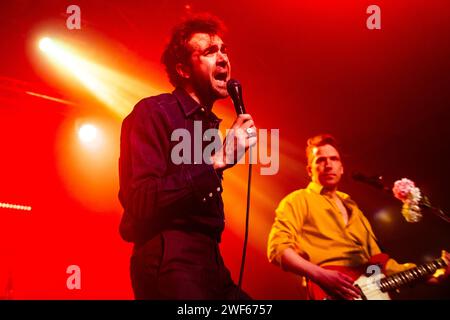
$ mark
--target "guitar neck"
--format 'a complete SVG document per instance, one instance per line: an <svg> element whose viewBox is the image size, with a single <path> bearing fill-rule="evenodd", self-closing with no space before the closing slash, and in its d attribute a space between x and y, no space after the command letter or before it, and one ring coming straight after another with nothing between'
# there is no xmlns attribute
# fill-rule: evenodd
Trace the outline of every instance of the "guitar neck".
<svg viewBox="0 0 450 320"><path fill-rule="evenodd" d="M384 278L380 280L380 288L382 292L386 292L394 290L402 286L415 282L433 274L439 269L443 268L447 266L447 263L441 258L439 258L427 263L407 270Z"/></svg>

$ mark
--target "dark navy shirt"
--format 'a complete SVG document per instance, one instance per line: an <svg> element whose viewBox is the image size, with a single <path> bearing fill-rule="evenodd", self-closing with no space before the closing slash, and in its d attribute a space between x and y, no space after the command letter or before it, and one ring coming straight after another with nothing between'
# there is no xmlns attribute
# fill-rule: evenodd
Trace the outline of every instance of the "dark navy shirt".
<svg viewBox="0 0 450 320"><path fill-rule="evenodd" d="M202 131L212 128L218 128L221 120L213 113L193 100L183 89L178 88L171 94L164 94L144 99L137 103L133 110L124 120L122 125L119 167L120 186L119 199L124 209L120 227L120 234L124 240L138 244L145 242L164 230L181 230L205 233L219 241L224 227L224 214L222 196L222 175L214 170L213 166L202 161L194 163L194 139L202 139L194 136L194 121L201 121ZM180 142L170 140L173 130L183 128L189 131L192 158L190 163L174 164L171 158L172 148ZM211 142L202 142L202 149Z"/></svg>

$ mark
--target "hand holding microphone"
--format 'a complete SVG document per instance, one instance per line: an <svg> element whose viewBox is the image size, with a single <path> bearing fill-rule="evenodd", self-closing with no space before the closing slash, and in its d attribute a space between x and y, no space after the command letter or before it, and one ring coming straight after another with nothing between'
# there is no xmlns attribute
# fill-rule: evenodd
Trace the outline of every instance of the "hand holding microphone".
<svg viewBox="0 0 450 320"><path fill-rule="evenodd" d="M213 165L215 169L225 170L226 169L233 166L241 160L247 150L257 143L257 137L256 128L253 120L251 116L245 112L245 109L242 96L242 88L238 80L230 79L227 84L227 90L233 102L236 111L237 117L232 126L228 131L221 150L214 155L213 160Z"/></svg>

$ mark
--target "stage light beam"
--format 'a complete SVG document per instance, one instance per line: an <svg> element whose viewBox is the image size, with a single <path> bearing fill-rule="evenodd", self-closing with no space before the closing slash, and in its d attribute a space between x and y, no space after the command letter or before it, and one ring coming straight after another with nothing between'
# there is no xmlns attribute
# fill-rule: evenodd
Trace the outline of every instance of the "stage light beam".
<svg viewBox="0 0 450 320"><path fill-rule="evenodd" d="M144 97L149 95L156 94L157 90L147 84L121 73L88 60L82 54L60 41L48 37L40 38L38 45L40 50L44 53L51 63L55 65L61 71L64 76L68 75L72 76L94 95L96 98L122 118L128 114L135 103Z"/></svg>

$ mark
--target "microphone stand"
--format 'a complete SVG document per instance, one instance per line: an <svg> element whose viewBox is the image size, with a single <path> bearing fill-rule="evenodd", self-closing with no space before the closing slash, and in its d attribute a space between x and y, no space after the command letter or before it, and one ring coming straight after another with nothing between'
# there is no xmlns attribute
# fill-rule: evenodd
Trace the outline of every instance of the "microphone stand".
<svg viewBox="0 0 450 320"><path fill-rule="evenodd" d="M383 182L382 176L377 176L376 178L370 177L370 179L360 178L364 176L358 174L354 174L353 179L360 182L363 182L375 188L383 191L392 195L392 188L387 187ZM422 197L419 203L419 207L422 209L426 209L430 211L437 216L445 221L445 222L450 223L450 216L447 214L440 208L432 205L429 199L426 195L422 195Z"/></svg>
<svg viewBox="0 0 450 320"><path fill-rule="evenodd" d="M421 200L420 199L419 207L424 209L428 209L434 214L442 219L448 223L450 223L450 216L445 213L442 209L438 207L432 206L430 201L429 198L425 195L424 194Z"/></svg>

